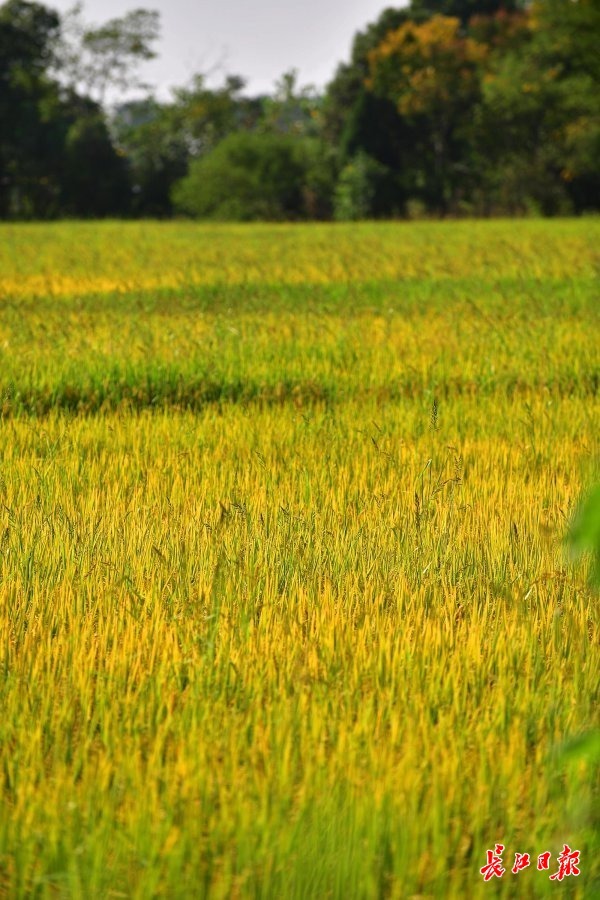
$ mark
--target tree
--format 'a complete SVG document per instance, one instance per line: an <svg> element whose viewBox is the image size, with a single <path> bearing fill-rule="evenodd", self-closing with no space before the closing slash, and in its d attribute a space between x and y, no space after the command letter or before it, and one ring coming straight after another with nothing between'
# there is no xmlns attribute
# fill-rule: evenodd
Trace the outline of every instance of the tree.
<svg viewBox="0 0 600 900"><path fill-rule="evenodd" d="M596 208L600 202L600 72L597 50L597 39L600 34L600 7L592 0L548 0L533 7L527 43L508 47L503 53L495 55L484 85L484 132L491 164L490 175L496 174L498 188L520 199L520 203L531 201L536 209L546 214Z"/></svg>
<svg viewBox="0 0 600 900"><path fill-rule="evenodd" d="M40 150L47 147L56 134L48 123L60 103L56 87L47 76L47 70L53 58L53 46L59 27L58 15L39 4L15 0L11 0L0 7L0 215L36 215L53 206L56 185L48 175Z"/></svg>
<svg viewBox="0 0 600 900"><path fill-rule="evenodd" d="M133 212L138 215L166 216L172 214L171 190L175 182L186 175L191 161L202 157L211 152L217 144L232 132L256 128L262 116L263 105L261 99L250 99L242 96L244 81L237 76L228 76L220 87L209 88L203 75L196 75L188 86L175 90L172 102L160 103L151 99L126 103L117 108L111 119L111 128L119 147L125 154L129 162L133 184Z"/></svg>
<svg viewBox="0 0 600 900"><path fill-rule="evenodd" d="M210 154L193 162L188 176L174 186L173 199L177 210L202 218L249 221L261 219L272 220L298 219L306 216L305 191L313 161L314 144L308 139L300 140L287 135L240 132L228 136Z"/></svg>
<svg viewBox="0 0 600 900"><path fill-rule="evenodd" d="M61 21L56 13L37 3L11 0L0 8L0 215L24 218L56 216L62 214L83 216L92 215L122 214L128 211L130 192L126 161L113 146L103 111L97 102L58 82L54 76L65 62L59 54L64 45L60 38ZM128 35L133 40L133 26Z"/></svg>
<svg viewBox="0 0 600 900"><path fill-rule="evenodd" d="M562 163L561 176L578 209L594 209L600 205L600 55L597 50L600 37L600 6L596 0L547 0L543 3L538 0L532 10L535 49L539 59L540 68L548 74L557 70L558 91L557 102L560 125L555 136L562 148Z"/></svg>
<svg viewBox="0 0 600 900"><path fill-rule="evenodd" d="M473 16L491 17L499 13L509 13L518 11L524 8L527 4L526 0L411 0L411 11L430 17L437 15L458 18L465 26Z"/></svg>
<svg viewBox="0 0 600 900"><path fill-rule="evenodd" d="M297 70L293 69L282 75L275 85L275 90L272 97L265 97L262 103L262 113L260 123L260 127L264 130L301 136L316 136L320 133L321 119L321 100L312 86L299 87Z"/></svg>
<svg viewBox="0 0 600 900"><path fill-rule="evenodd" d="M395 30L411 18L410 10L388 8L383 11L377 20L355 35L349 62L340 64L324 98L322 114L322 132L324 139L335 149L339 176L346 170L343 180L354 178L361 167L360 160L366 158L379 165L376 190L371 191L368 215L373 217L399 214L415 187L410 175L416 163L414 149L415 143L410 124L401 118L395 105L388 97L378 96L368 90L366 84L369 74L369 53L378 46L389 32Z"/></svg>
<svg viewBox="0 0 600 900"><path fill-rule="evenodd" d="M338 180L335 192L334 210L335 218L341 221L348 220L358 220L372 218L376 214L378 203L378 197L386 183L388 172L385 167L361 150L356 155L343 169Z"/></svg>
<svg viewBox="0 0 600 900"><path fill-rule="evenodd" d="M370 76L366 85L377 95L392 100L401 117L413 125L420 142L423 155L429 158L430 199L436 202L441 212L448 210L457 186L465 172L465 159L470 137L469 129L480 97L482 68L488 54L487 46L461 33L460 22L457 18L436 16L420 24L409 21L387 35L379 45L369 53Z"/></svg>
<svg viewBox="0 0 600 900"><path fill-rule="evenodd" d="M360 103L366 92L365 82L369 74L368 53L379 45L388 33L409 20L410 14L406 9L388 9L382 12L378 19L362 32L358 32L354 37L350 61L339 65L332 81L327 88L323 111L323 132L326 139L337 146L341 140L349 119L356 105Z"/></svg>
<svg viewBox="0 0 600 900"><path fill-rule="evenodd" d="M221 87L211 88L207 85L205 76L199 73L191 81L189 85L175 90L173 102L165 106L163 111L168 121L170 130L185 147L190 158L197 158L209 152L225 137L235 130L242 130L255 127L262 113L262 102L245 99L242 94L245 83L243 79L237 76L228 76Z"/></svg>
<svg viewBox="0 0 600 900"><path fill-rule="evenodd" d="M132 183L131 212L137 216L166 217L172 214L171 190L175 182L187 174L189 159L187 147L178 129L173 127L169 107L149 98L141 101L132 101L118 106L111 118L111 131L119 148L127 162Z"/></svg>
<svg viewBox="0 0 600 900"><path fill-rule="evenodd" d="M39 78L43 76L53 60L53 52L54 42L60 26L60 20L56 13L40 4L23 0L8 0L0 9L0 33L1 47L0 62L3 79L14 77L17 72L24 78L28 73L32 78Z"/></svg>
<svg viewBox="0 0 600 900"><path fill-rule="evenodd" d="M112 215L126 214L129 210L131 188L129 182L126 159L114 149L106 123L99 110L92 108L87 115L78 117L70 126L66 134L63 158L61 208L63 213L80 217L101 217Z"/></svg>
<svg viewBox="0 0 600 900"><path fill-rule="evenodd" d="M57 53L58 64L55 73L74 90L82 91L104 105L109 90L124 92L134 89L147 90L146 86L139 76L139 67L143 63L156 57L154 46L160 35L160 16L158 12L140 8L130 11L121 17L114 18L99 26L91 27L84 22L82 15L83 3L77 3L64 18Z"/></svg>

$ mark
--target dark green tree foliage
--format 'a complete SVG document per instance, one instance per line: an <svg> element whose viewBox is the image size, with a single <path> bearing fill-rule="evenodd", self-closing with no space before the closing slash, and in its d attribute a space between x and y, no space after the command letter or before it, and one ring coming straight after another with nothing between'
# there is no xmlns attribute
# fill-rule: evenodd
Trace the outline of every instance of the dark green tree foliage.
<svg viewBox="0 0 600 900"><path fill-rule="evenodd" d="M56 128L47 127L59 103L53 84L46 77L46 70L51 63L53 42L59 28L58 16L39 4L11 0L0 8L0 214L5 216L13 212L24 214L43 214L53 206L53 185L43 161L47 154L55 156L53 141L59 137Z"/></svg>
<svg viewBox="0 0 600 900"><path fill-rule="evenodd" d="M388 8L365 31L357 33L354 39L350 62L339 65L335 76L328 88L324 106L323 127L324 135L337 149L339 170L346 172L345 178L356 177L350 173L363 172L365 157L376 164L377 176L373 175L372 189L367 193L371 198L368 215L374 218L402 214L406 200L415 191L407 182L414 158L414 137L410 125L401 119L393 102L387 98L375 96L366 86L369 70L368 56L381 42L389 32L401 26L412 15L407 10ZM342 216L340 209L349 209L346 203L338 204L338 215ZM371 166L368 171L375 172L375 167Z"/></svg>
<svg viewBox="0 0 600 900"><path fill-rule="evenodd" d="M243 97L244 80L236 76L228 76L220 88L209 88L203 75L193 77L190 86L175 90L173 103L163 106L162 113L164 124L170 135L182 145L191 158L202 156L211 150L225 137L233 132L253 129L261 117L262 104Z"/></svg>
<svg viewBox="0 0 600 900"><path fill-rule="evenodd" d="M65 139L61 203L61 209L65 214L80 217L102 217L128 210L130 187L126 160L114 149L103 115L92 111L89 115L77 117L69 128Z"/></svg>
<svg viewBox="0 0 600 900"><path fill-rule="evenodd" d="M335 218L343 221L367 219L376 216L378 210L384 206L385 202L384 197L389 186L390 172L387 168L360 149L341 171L336 188L334 202L334 208Z"/></svg>
<svg viewBox="0 0 600 900"><path fill-rule="evenodd" d="M600 55L598 51L600 36L600 6L596 0L545 0L533 6L527 40L506 45L494 58L484 85L484 105L482 111L481 144L486 153L487 164L483 170L488 195L498 195L501 206L512 212L523 211L519 200L532 203L535 209L546 214L599 208L600 204Z"/></svg>
<svg viewBox="0 0 600 900"><path fill-rule="evenodd" d="M120 106L113 117L112 130L128 164L132 184L131 209L133 215L160 218L172 215L171 191L175 182L187 174L189 156L185 141L179 130L173 127L169 110L154 100L148 100L129 102Z"/></svg>
<svg viewBox="0 0 600 900"><path fill-rule="evenodd" d="M21 0L11 0L0 8L0 216L28 218L62 215L93 216L122 213L128 211L129 191L126 161L119 157L112 143L102 110L97 103L62 88L51 74L57 66L56 51L60 29L60 20L56 14L42 5Z"/></svg>
<svg viewBox="0 0 600 900"><path fill-rule="evenodd" d="M395 168L396 173L407 172L412 195L429 209L443 214L467 211L480 214L537 212L552 214L598 208L600 204L600 84L597 49L600 36L600 6L596 0L541 0L528 5L472 3L472 9L453 4L414 2L410 11L421 16L387 32L377 46L367 54L369 69L366 88L382 100L391 100L409 135L403 160ZM346 131L362 149L381 159L379 150L372 151L376 126L362 126L368 119L355 117L355 110L347 114ZM384 131L391 136L399 131L386 125ZM454 18L439 15L440 10L454 13Z"/></svg>
<svg viewBox="0 0 600 900"><path fill-rule="evenodd" d="M80 29L76 42L61 33L61 20L55 12L38 3L11 0L0 7L0 216L28 218L62 215L95 216L129 213L131 193L128 162L113 144L104 111L98 102L76 91L81 84L101 99L109 88L130 86L135 80L133 68L138 61L153 57L152 44L158 34L157 14L138 9L95 29Z"/></svg>
<svg viewBox="0 0 600 900"><path fill-rule="evenodd" d="M403 9L385 9L376 22L369 25L364 32L358 32L354 38L350 62L339 64L334 78L328 87L324 110L324 131L326 139L337 146L343 134L348 132L348 120L357 104L361 103L366 91L366 80L369 74L368 54L379 45L387 33L399 27L410 17L410 13ZM356 137L348 135L345 140L360 144L361 137L357 133ZM385 129L381 128L381 142L385 142Z"/></svg>
<svg viewBox="0 0 600 900"><path fill-rule="evenodd" d="M261 100L242 97L244 82L240 77L228 76L221 87L209 88L202 76L196 76L189 86L175 90L172 102L161 104L153 100L131 102L120 107L113 118L112 127L118 144L128 159L133 185L133 212L138 215L163 217L172 214L171 192L175 182L185 176L192 161L201 158L214 149L230 133L256 129L261 120L263 107Z"/></svg>
<svg viewBox="0 0 600 900"><path fill-rule="evenodd" d="M289 70L276 82L274 96L262 98L260 125L262 130L273 131L280 133L301 136L318 136L321 127L322 103L321 99L311 87L301 88L298 83L298 74L296 70Z"/></svg>
<svg viewBox="0 0 600 900"><path fill-rule="evenodd" d="M369 217L376 218L402 214L406 201L415 190L408 182L407 175L414 179L415 168L414 149L415 136L410 125L398 115L397 109L389 99L379 97L368 91L362 91L350 111L340 143L340 158L342 162L342 170L358 161L361 156L366 156L377 164L377 175L373 180L373 187L368 212ZM363 168L359 162L358 169Z"/></svg>
<svg viewBox="0 0 600 900"><path fill-rule="evenodd" d="M458 18L435 16L422 23L408 22L388 34L379 46L369 55L370 76L366 85L377 96L391 100L402 120L412 128L416 153L411 170L421 169L421 193L429 207L445 213L455 204L464 179L465 165L471 138L471 122L480 99L481 70L489 51L485 45L462 33Z"/></svg>
<svg viewBox="0 0 600 900"><path fill-rule="evenodd" d="M9 80L20 79L38 79L44 75L53 58L54 40L59 29L59 19L56 13L37 3L24 2L24 0L9 0L0 9L0 33L2 38L0 62L3 78L8 76Z"/></svg>
<svg viewBox="0 0 600 900"><path fill-rule="evenodd" d="M596 0L546 0L535 8L534 22L536 26L535 48L539 61L539 68L548 77L556 72L556 118L559 124L553 136L561 147L561 177L576 208L592 210L600 208L600 3Z"/></svg>
<svg viewBox="0 0 600 900"><path fill-rule="evenodd" d="M244 221L298 219L306 217L306 191L313 162L314 148L309 139L300 140L291 136L272 133L239 132L228 136L208 155L192 163L189 175L175 186L173 197L177 209L188 214L208 218Z"/></svg>
<svg viewBox="0 0 600 900"><path fill-rule="evenodd" d="M426 17L437 15L442 15L459 18L466 25L473 16L493 16L499 13L509 13L521 10L526 4L525 0L411 0L411 10Z"/></svg>

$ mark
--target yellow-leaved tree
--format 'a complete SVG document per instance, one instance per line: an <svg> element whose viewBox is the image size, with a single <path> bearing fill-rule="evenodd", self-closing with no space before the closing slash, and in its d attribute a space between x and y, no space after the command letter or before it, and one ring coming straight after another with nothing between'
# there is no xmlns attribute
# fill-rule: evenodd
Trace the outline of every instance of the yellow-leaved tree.
<svg viewBox="0 0 600 900"><path fill-rule="evenodd" d="M436 183L432 187L444 200L446 206L459 186L460 178L468 175L464 154L465 143L481 96L482 75L489 52L488 45L465 35L458 18L437 15L420 24L410 20L387 35L369 55L369 76L366 86L377 95L391 99L402 116L420 123L419 133L423 135L423 151L430 156Z"/></svg>

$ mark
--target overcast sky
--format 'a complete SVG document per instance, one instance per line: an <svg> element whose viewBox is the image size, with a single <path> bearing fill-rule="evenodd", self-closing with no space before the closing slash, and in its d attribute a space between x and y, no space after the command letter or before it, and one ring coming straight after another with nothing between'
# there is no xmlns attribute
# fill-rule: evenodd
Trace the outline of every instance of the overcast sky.
<svg viewBox="0 0 600 900"><path fill-rule="evenodd" d="M92 24L98 24L140 6L161 11L162 37L159 48L159 58L144 67L143 78L156 88L160 96L167 98L169 86L185 84L194 73L215 69L222 73L243 75L247 80L249 93L270 92L276 79L291 68L299 69L301 83L322 87L332 76L337 63L347 58L354 33L376 18L386 6L404 6L404 0L309 0L146 0L88 0L84 4L85 19ZM63 12L73 6L73 0L46 0L46 4ZM212 82L219 80L216 71Z"/></svg>

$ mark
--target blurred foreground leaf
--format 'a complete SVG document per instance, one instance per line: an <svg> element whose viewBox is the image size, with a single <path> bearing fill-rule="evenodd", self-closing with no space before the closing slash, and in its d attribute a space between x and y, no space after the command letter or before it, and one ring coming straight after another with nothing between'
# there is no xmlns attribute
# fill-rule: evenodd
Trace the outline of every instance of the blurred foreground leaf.
<svg viewBox="0 0 600 900"><path fill-rule="evenodd" d="M594 585L600 587L600 486L596 486L581 502L574 517L568 536L568 541L572 555L576 559L588 552L592 554L592 565L590 573L590 579Z"/></svg>
<svg viewBox="0 0 600 900"><path fill-rule="evenodd" d="M577 762L581 760L585 760L594 763L600 762L600 730L595 729L568 740L559 749L559 754L562 759L568 761Z"/></svg>

